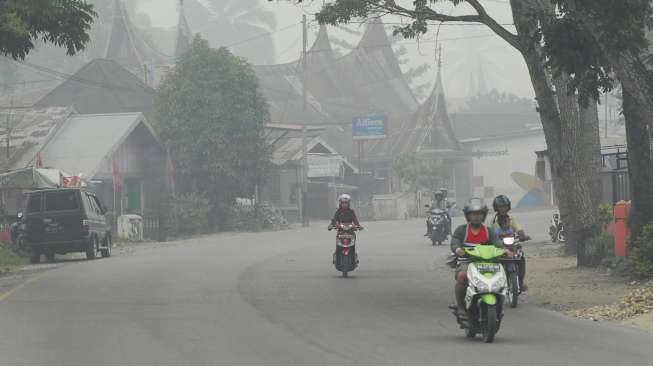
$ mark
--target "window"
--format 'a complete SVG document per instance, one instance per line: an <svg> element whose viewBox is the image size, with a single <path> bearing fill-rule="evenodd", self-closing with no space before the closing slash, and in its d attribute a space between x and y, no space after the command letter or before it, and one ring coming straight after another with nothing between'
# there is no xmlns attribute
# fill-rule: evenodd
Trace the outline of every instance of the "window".
<svg viewBox="0 0 653 366"><path fill-rule="evenodd" d="M35 194L31 194L28 196L27 213L31 213L40 212L41 210L41 199L42 195L39 193Z"/></svg>
<svg viewBox="0 0 653 366"><path fill-rule="evenodd" d="M45 200L45 211L53 211L74 210L79 209L79 203L77 197L77 191L71 191L66 191L52 192L46 193Z"/></svg>

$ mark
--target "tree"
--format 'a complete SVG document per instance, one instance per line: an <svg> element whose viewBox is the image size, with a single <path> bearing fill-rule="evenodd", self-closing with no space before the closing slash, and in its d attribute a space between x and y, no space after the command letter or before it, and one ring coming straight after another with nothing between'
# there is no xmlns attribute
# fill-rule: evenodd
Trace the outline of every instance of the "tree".
<svg viewBox="0 0 653 366"><path fill-rule="evenodd" d="M401 181L410 187L411 191L416 192L422 189L429 189L434 190L442 185L442 182L446 180L444 169L442 163L438 161L434 162L433 160L421 158L414 154L405 154L398 158L394 165L394 169Z"/></svg>
<svg viewBox="0 0 653 366"><path fill-rule="evenodd" d="M534 104L532 100L526 98L522 98L512 94L501 93L494 89L487 94L477 95L471 98L467 102L467 108L463 111L471 113L499 113L503 114L508 113L534 113Z"/></svg>
<svg viewBox="0 0 653 366"><path fill-rule="evenodd" d="M552 63L574 75L574 86L583 94L596 97L599 91L606 92L614 86L613 74L617 76L622 83L623 107L627 133L629 172L632 203L630 226L633 237L638 236L644 225L653 220L653 171L653 159L651 158L650 131L653 126L653 109L646 102L648 90L639 88L630 78L636 72L643 81L650 77L651 56L647 48L646 31L652 12L650 1L628 0L621 2L598 1L592 2L555 0L559 10L546 31L548 39L547 55ZM623 65L628 59L631 64Z"/></svg>
<svg viewBox="0 0 653 366"><path fill-rule="evenodd" d="M415 0L410 7L398 6L395 1L373 0L356 1L346 0L337 0L327 5L316 15L319 22L331 24L346 23L356 17L365 17L372 12L388 13L410 18L412 22L395 30L406 37L414 37L427 31L428 21L449 22L473 22L483 24L521 53L527 66L534 89L552 166L553 185L556 192L562 217L567 224L569 247L578 253L578 266L587 263L584 251L585 244L595 239L600 231L598 210L600 194L599 176L600 168L600 146L596 102L581 103L571 87L572 80L567 73L558 72L553 75L545 59L541 40L542 26L555 16L554 8L539 0L509 0L517 33L511 32L489 15L479 0L448 0L455 5L467 2L475 11L471 14L454 16L440 13L431 6L436 0Z"/></svg>
<svg viewBox="0 0 653 366"><path fill-rule="evenodd" d="M257 184L261 183L269 166L269 148L263 137L263 127L269 120L267 104L258 89L258 81L250 65L242 59L235 56L225 48L211 49L206 41L198 36L160 87L157 98L154 125L157 131L175 158L181 193L198 192L209 199L211 207L211 224L216 227L226 220L236 197L251 197Z"/></svg>
<svg viewBox="0 0 653 366"><path fill-rule="evenodd" d="M90 40L89 34L95 15L92 5L83 0L61 0L57 1L43 0L0 0L0 53L6 56L10 56L15 59L24 59L31 50L35 48L34 42L39 40L66 48L68 54L72 55L84 49L86 45Z"/></svg>

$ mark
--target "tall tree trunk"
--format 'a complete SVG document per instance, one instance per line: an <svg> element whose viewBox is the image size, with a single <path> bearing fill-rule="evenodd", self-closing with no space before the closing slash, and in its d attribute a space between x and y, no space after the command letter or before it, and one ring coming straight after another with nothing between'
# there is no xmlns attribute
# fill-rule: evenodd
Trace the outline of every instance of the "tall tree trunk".
<svg viewBox="0 0 653 366"><path fill-rule="evenodd" d="M580 107L576 96L567 94L570 77L563 75L554 79L555 93L549 79L539 43L533 41L538 29L538 20L532 16L534 8L543 13L551 10L543 8L538 1L511 0L513 17L521 45L520 50L527 65L536 96L552 168L552 178L562 218L566 225L569 249L577 253L577 264L580 266L588 264L585 248L587 243L592 241L600 233L598 211L600 192L600 145L598 127L598 115L595 102L586 109Z"/></svg>
<svg viewBox="0 0 653 366"><path fill-rule="evenodd" d="M646 123L653 121L653 117L628 91L624 85L623 90L623 111L626 123L626 127L628 151L628 166L632 204L629 224L632 237L638 237L644 225L653 221L653 185L653 160L651 154L650 133Z"/></svg>

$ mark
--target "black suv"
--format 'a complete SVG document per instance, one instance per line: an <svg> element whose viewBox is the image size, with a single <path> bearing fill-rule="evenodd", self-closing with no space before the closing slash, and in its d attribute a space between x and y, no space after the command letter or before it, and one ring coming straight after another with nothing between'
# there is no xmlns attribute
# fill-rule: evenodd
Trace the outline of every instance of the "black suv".
<svg viewBox="0 0 653 366"><path fill-rule="evenodd" d="M26 203L22 221L23 245L30 251L30 261L38 264L43 253L48 261L54 260L55 254L65 254L73 252L85 252L87 259L96 259L98 252L104 257L110 257L112 244L110 227L107 223L104 215L106 211L95 194L82 188L66 188L35 191L26 194Z"/></svg>

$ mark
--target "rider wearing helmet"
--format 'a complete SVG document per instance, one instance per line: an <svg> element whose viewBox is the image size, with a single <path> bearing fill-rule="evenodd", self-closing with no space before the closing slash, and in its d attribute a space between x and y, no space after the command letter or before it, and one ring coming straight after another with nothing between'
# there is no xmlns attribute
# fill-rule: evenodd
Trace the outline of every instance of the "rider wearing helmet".
<svg viewBox="0 0 653 366"><path fill-rule="evenodd" d="M495 233L483 224L489 211L487 205L479 198L471 198L464 207L463 210L467 224L460 225L454 232L451 241L451 250L459 257L465 257L464 246L475 245L494 245L501 248L501 245ZM456 313L459 319L466 319L467 315L465 307L465 296L467 288L467 271L468 263L458 263L456 270L456 279L455 290L457 310Z"/></svg>
<svg viewBox="0 0 653 366"><path fill-rule="evenodd" d="M495 234L500 237L511 236L517 235L520 241L526 241L531 239L531 237L525 234L524 230L514 217L508 214L511 209L511 201L506 195L498 195L493 202L493 207L495 215L490 225ZM524 282L526 267L525 256L524 255L519 263L519 277L520 287L522 291L526 291L528 288Z"/></svg>
<svg viewBox="0 0 653 366"><path fill-rule="evenodd" d="M343 194L339 196L339 208L337 209L329 226L330 229L335 226L339 223L352 223L357 226L360 226L358 220L354 211L351 207L351 197L347 194Z"/></svg>
<svg viewBox="0 0 653 366"><path fill-rule="evenodd" d="M447 211L446 216L445 225L446 223L446 232L451 236L451 218L448 212L450 207L447 203L446 196L447 198L447 189L442 188L435 192L433 197L433 201L431 205L430 204L430 209L439 209ZM429 223L430 211L427 215L426 223L427 231L424 237L430 237L432 233L432 228L430 222Z"/></svg>

